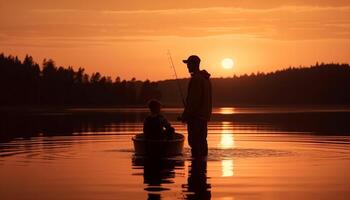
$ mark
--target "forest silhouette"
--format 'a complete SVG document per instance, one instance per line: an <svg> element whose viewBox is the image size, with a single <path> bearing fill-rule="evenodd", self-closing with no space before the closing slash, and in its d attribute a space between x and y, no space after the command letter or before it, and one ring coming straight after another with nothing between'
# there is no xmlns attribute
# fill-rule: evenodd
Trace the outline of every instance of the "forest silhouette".
<svg viewBox="0 0 350 200"><path fill-rule="evenodd" d="M82 67L75 70L71 67L56 66L54 61L50 59L43 61L42 68L38 64L34 62L32 57L27 55L22 62L16 57L9 55L0 54L0 73L2 77L0 80L0 105L38 105L61 106L101 106L130 105L145 104L148 99L152 98L161 99L160 92L157 88L157 83L148 80L144 81L138 81L134 78L130 80L122 80L118 77L114 80L107 76L103 76L98 72L88 75Z"/></svg>
<svg viewBox="0 0 350 200"><path fill-rule="evenodd" d="M40 67L28 54L22 62L17 56L7 56L2 53L0 57L0 105L5 106L31 105L60 106L123 106L144 105L150 99L160 99L165 105L180 106L182 102L177 87L175 80L169 80L153 82L148 80L140 81L134 78L130 80L122 80L118 77L114 80L108 76L103 76L98 72L88 75L82 67L75 70L71 67L56 66L54 61L50 59L45 59ZM331 64L318 64L308 67L293 67L269 73L259 73L255 74L212 79L213 91L213 101L215 106L238 105L281 105L285 104L292 105L302 104L307 105L343 105L350 104L350 64L329 63ZM179 81L184 93L188 83L188 79L180 79Z"/></svg>
<svg viewBox="0 0 350 200"><path fill-rule="evenodd" d="M251 105L350 105L350 68L349 64L345 64L331 63L327 64L321 63L316 63L316 65L305 67L291 67L273 72L269 73L253 73L249 75L234 76L227 78L211 78L213 90L213 105L218 106ZM162 94L163 102L171 104L181 105L181 98L179 94L173 91L177 91L175 80L158 81L159 88ZM187 88L188 79L180 79L181 88Z"/></svg>

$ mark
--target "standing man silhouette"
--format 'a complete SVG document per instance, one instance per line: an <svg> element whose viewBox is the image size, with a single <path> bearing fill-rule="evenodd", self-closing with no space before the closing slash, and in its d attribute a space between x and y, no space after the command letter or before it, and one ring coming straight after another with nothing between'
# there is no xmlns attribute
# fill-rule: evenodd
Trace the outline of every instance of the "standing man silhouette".
<svg viewBox="0 0 350 200"><path fill-rule="evenodd" d="M188 135L188 142L191 148L192 157L196 158L200 157L204 157L208 155L207 132L207 124L210 119L211 114L212 110L212 92L210 79L210 74L205 70L200 70L200 59L197 55L192 55L188 57L188 59L183 61L187 66L188 70L191 75L191 78L189 82L188 88L185 108L183 113L181 117L182 122L187 123Z"/></svg>

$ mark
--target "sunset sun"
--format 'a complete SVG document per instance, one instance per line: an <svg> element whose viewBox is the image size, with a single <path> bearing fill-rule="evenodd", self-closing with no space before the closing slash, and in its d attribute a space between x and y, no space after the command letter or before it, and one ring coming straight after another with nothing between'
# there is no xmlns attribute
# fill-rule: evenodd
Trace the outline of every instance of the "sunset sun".
<svg viewBox="0 0 350 200"><path fill-rule="evenodd" d="M232 59L230 58L226 58L222 60L221 64L224 69L232 69L234 65L234 63Z"/></svg>

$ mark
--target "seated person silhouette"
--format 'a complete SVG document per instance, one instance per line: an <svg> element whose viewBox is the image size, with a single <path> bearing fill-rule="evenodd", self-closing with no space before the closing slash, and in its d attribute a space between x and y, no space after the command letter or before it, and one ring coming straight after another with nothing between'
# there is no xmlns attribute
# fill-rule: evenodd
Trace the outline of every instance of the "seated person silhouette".
<svg viewBox="0 0 350 200"><path fill-rule="evenodd" d="M148 106L150 110L150 114L149 116L145 118L144 122L143 131L146 139L158 140L167 139L172 139L175 132L174 128L173 128L167 120L161 113L161 103L158 101L153 99L148 102Z"/></svg>

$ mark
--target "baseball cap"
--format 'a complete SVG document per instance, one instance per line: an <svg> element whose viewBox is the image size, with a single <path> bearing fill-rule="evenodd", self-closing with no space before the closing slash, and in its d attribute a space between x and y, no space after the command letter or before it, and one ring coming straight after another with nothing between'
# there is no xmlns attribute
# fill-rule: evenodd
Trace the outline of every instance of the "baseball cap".
<svg viewBox="0 0 350 200"><path fill-rule="evenodd" d="M187 60L183 60L183 63L187 63L185 64L190 63L198 63L199 64L201 60L200 59L197 55L192 55L190 56L189 56Z"/></svg>

